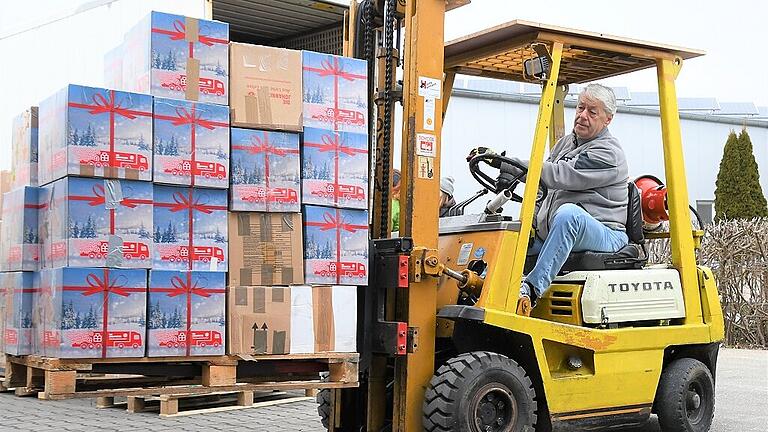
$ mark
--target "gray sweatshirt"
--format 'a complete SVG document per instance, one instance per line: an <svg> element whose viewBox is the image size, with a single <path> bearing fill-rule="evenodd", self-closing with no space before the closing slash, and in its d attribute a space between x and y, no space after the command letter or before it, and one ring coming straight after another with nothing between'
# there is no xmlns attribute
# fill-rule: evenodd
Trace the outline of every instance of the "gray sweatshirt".
<svg viewBox="0 0 768 432"><path fill-rule="evenodd" d="M627 216L628 192L628 168L624 152L617 139L611 135L606 127L596 137L586 141L579 140L574 133L568 134L558 141L543 165L541 176L541 184L548 189L548 194L544 200L536 206L534 221L537 236L543 240L548 235L550 224L558 208L565 203L572 203L580 206L596 219L612 229L624 229ZM527 161L520 161L527 166Z"/></svg>

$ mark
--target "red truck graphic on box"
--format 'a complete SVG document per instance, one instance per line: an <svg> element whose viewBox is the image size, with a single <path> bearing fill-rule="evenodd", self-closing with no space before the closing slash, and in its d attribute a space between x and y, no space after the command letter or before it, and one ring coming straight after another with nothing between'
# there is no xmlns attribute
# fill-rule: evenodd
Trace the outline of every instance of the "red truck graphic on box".
<svg viewBox="0 0 768 432"><path fill-rule="evenodd" d="M122 247L123 257L126 259L131 259L136 258L140 260L146 260L149 256L149 250L148 245L138 242L124 242ZM109 243L102 241L95 244L87 246L81 249L80 256L95 259L102 259L106 258L109 252Z"/></svg>
<svg viewBox="0 0 768 432"><path fill-rule="evenodd" d="M314 191L310 194L325 198L342 198L352 200L365 200L365 190L360 186L338 184L338 190L335 190L335 184L329 183L324 190Z"/></svg>
<svg viewBox="0 0 768 432"><path fill-rule="evenodd" d="M365 119L363 113L351 110L331 108L327 108L326 112L322 114L312 116L313 119L325 122L339 122L344 124L361 126L365 125Z"/></svg>
<svg viewBox="0 0 768 432"><path fill-rule="evenodd" d="M209 262L213 257L217 258L219 262L224 262L224 256L223 249L215 246L193 246L194 257L195 261ZM189 260L189 251L188 246L179 246L176 250L170 254L161 255L161 260L173 262L185 262Z"/></svg>
<svg viewBox="0 0 768 432"><path fill-rule="evenodd" d="M323 268L314 270L314 274L318 275L322 277L336 276L338 272L339 277L366 277L366 268L364 264L355 262L341 262L337 264L336 262L332 262L325 265Z"/></svg>
<svg viewBox="0 0 768 432"><path fill-rule="evenodd" d="M199 77L199 91L204 94L212 94L220 96L224 95L225 91L224 84L222 81L214 79ZM187 83L187 79L186 75L179 75L175 82L165 82L160 85L163 87L175 91L186 91Z"/></svg>
<svg viewBox="0 0 768 432"><path fill-rule="evenodd" d="M117 348L122 349L127 347L137 349L143 345L141 334L135 331L96 331L87 333L78 338L74 338L71 346L75 348L79 347L83 349L96 349L101 348L103 344L110 348ZM102 335L106 332L106 341Z"/></svg>
<svg viewBox="0 0 768 432"><path fill-rule="evenodd" d="M195 167L192 171L192 161L188 160L182 160L179 164L165 169L164 172L176 175L185 176L189 176L193 174L196 176L202 176L206 178L215 178L222 179L226 178L227 174L225 166L219 163L202 161L195 161Z"/></svg>
<svg viewBox="0 0 768 432"><path fill-rule="evenodd" d="M265 202L285 204L296 203L298 202L298 195L295 190L287 188L276 188L269 191L263 188L259 188L254 195L243 196L241 200L252 203L260 203Z"/></svg>
<svg viewBox="0 0 768 432"><path fill-rule="evenodd" d="M6 345L17 345L18 343L18 334L17 330L13 329L6 329L4 335L4 341Z"/></svg>
<svg viewBox="0 0 768 432"><path fill-rule="evenodd" d="M114 155L115 167L120 168L126 168L135 169L141 171L146 171L149 167L148 160L146 156L138 154L123 152L113 152ZM86 164L98 167L108 167L110 164L110 152L102 150L98 152L90 159L81 159L79 164Z"/></svg>
<svg viewBox="0 0 768 432"><path fill-rule="evenodd" d="M185 347L187 343L187 333L189 333L189 345L195 347L205 347L207 346L218 347L222 345L222 340L221 333L217 331L205 330L190 330L189 332L185 331L179 331L169 337L163 338L159 340L159 346L168 348L175 347Z"/></svg>
<svg viewBox="0 0 768 432"><path fill-rule="evenodd" d="M59 334L53 331L45 330L43 336L43 346L48 347L57 347L60 345L61 341Z"/></svg>

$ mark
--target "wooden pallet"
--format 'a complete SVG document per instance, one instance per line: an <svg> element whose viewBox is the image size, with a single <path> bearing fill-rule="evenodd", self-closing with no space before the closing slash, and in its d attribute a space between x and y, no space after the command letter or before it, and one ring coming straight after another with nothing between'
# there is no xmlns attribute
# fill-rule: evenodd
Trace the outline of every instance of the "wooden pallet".
<svg viewBox="0 0 768 432"><path fill-rule="evenodd" d="M99 397L96 404L97 408L118 408L125 407L127 411L133 413L153 411L159 412L160 417L176 417L236 410L240 409L270 406L308 400L314 400L314 398L281 392L267 391L262 392L244 391L236 392L219 392L189 395L181 394L168 394L157 396L128 396L125 403L115 403L114 397Z"/></svg>
<svg viewBox="0 0 768 432"><path fill-rule="evenodd" d="M195 395L223 392L243 392L265 390L282 390L356 387L358 383L358 354L342 353L322 353L303 355L276 355L241 358L233 356L189 357L82 359L64 359L33 356L6 356L7 373L2 385L14 389L19 396L34 395L41 399L58 399L128 396ZM320 372L328 372L328 378L320 381Z"/></svg>

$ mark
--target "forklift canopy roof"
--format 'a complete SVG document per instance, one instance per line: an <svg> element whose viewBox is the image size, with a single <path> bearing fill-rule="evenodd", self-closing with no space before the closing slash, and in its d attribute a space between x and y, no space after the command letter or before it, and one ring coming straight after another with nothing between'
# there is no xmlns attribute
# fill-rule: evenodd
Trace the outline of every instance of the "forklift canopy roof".
<svg viewBox="0 0 768 432"><path fill-rule="evenodd" d="M675 58L688 59L704 55L703 51L572 29L519 20L515 20L445 43L445 71L506 80L523 81L523 61L537 56L530 44L538 42L550 45L554 42L562 42L564 46L559 79L559 84L583 83L654 67L656 58Z"/></svg>

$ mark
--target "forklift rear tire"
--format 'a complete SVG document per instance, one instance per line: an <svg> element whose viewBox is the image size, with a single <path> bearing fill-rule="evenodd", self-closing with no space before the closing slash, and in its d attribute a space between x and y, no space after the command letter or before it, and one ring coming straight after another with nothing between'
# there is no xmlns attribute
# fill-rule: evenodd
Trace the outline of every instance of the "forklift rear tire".
<svg viewBox="0 0 768 432"><path fill-rule="evenodd" d="M537 407L533 385L525 370L514 361L505 356L490 352L479 351L462 354L451 359L438 369L427 388L423 407L423 425L425 430L431 432L453 431L460 432L533 432L535 428Z"/></svg>
<svg viewBox="0 0 768 432"><path fill-rule="evenodd" d="M662 372L655 402L660 426L662 432L704 432L709 431L714 415L715 393L713 377L709 369L700 361L690 358L681 358L670 363Z"/></svg>
<svg viewBox="0 0 768 432"><path fill-rule="evenodd" d="M317 409L319 416L320 414L322 424L325 430L329 430L329 424L331 404L331 393L330 389L320 389L316 396L316 401L318 405Z"/></svg>

